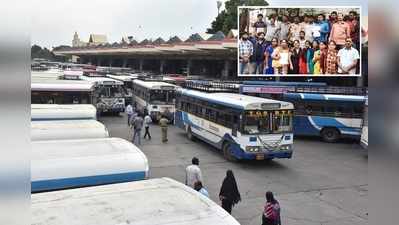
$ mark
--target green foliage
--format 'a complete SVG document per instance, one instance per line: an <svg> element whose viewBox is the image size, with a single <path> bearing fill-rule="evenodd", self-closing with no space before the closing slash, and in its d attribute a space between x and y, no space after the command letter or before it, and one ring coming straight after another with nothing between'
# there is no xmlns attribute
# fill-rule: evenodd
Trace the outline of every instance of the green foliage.
<svg viewBox="0 0 399 225"><path fill-rule="evenodd" d="M41 58L45 59L52 60L55 58L54 55L49 49L45 48L41 48L41 47L37 45L33 45L31 48L31 58Z"/></svg>
<svg viewBox="0 0 399 225"><path fill-rule="evenodd" d="M266 6L269 4L264 0L230 0L225 2L225 9L222 11L220 13L211 24L211 28L208 28L207 31L209 33L215 33L218 31L222 31L226 36L230 30L233 29L238 29L237 22L237 7L245 5L246 6Z"/></svg>

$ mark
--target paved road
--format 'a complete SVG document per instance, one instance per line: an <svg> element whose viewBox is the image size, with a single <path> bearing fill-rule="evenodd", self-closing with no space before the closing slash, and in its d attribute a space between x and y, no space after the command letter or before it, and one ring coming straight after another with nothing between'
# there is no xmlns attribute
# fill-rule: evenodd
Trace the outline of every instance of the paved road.
<svg viewBox="0 0 399 225"><path fill-rule="evenodd" d="M187 139L183 131L176 127L171 126L169 130L169 141L166 145L161 143L159 127L155 125L150 128L153 137L151 141L143 140L141 148L148 158L150 165L150 177L170 177L179 181L184 182L186 166L191 163L192 156L199 157L205 185L214 201L218 202L219 189L227 169L232 169L235 174L242 197L242 201L233 208L232 215L243 225L259 225L264 202L264 195L267 190L275 192L282 208L282 225L363 225L367 223L367 196L368 192L367 177L367 158L357 143L349 141L333 144L321 142L317 139L301 138L295 138L295 151L292 159L273 160L269 162L255 161L236 163L232 163L225 160L220 152L205 143L198 141L194 142ZM111 136L132 140L128 129L125 115L118 117L100 117L110 132Z"/></svg>

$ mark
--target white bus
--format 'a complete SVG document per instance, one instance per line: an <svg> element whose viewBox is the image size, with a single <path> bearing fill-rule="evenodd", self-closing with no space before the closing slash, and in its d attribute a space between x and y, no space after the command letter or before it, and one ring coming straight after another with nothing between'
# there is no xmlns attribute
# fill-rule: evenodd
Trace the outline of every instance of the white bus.
<svg viewBox="0 0 399 225"><path fill-rule="evenodd" d="M109 137L109 133L106 127L101 122L94 120L52 120L48 121L31 121L31 141L48 140L74 139L99 138L104 138Z"/></svg>
<svg viewBox="0 0 399 225"><path fill-rule="evenodd" d="M176 103L175 124L185 130L189 139L198 138L222 150L224 155L228 160L245 159L253 159L260 160L278 158L291 158L293 150L293 132L292 128L293 104L286 102L232 93L206 93L193 90L183 89L179 89L176 95Z"/></svg>
<svg viewBox="0 0 399 225"><path fill-rule="evenodd" d="M173 114L175 110L175 93L177 86L169 83L154 81L145 81L136 79L133 82L134 104L136 108L143 113L147 113L156 121L160 119L161 114L165 114L169 120L173 121Z"/></svg>
<svg viewBox="0 0 399 225"><path fill-rule="evenodd" d="M32 142L31 159L31 192L38 192L81 187L142 180L148 178L149 167L147 158L142 151L130 142L120 138L101 138L97 139L78 139L64 140L36 141Z"/></svg>
<svg viewBox="0 0 399 225"><path fill-rule="evenodd" d="M133 80L136 79L137 79L137 75L133 74L107 74L106 77L108 77L112 79L120 81L124 83L124 87L126 91L125 100L125 105L132 104L133 94Z"/></svg>
<svg viewBox="0 0 399 225"><path fill-rule="evenodd" d="M88 81L94 84L96 88L95 96L97 101L97 109L100 113L105 112L109 112L118 114L125 111L125 96L127 93L123 86L124 84L123 82L106 77L99 77L81 76L80 79ZM103 103L99 105L98 103Z"/></svg>
<svg viewBox="0 0 399 225"><path fill-rule="evenodd" d="M85 120L89 119L96 120L96 109L93 105L89 104L70 104L72 105L67 104L63 105L55 104L31 104L31 121L46 120Z"/></svg>
<svg viewBox="0 0 399 225"><path fill-rule="evenodd" d="M217 204L197 191L183 184L169 178L156 178L142 181L66 190L43 193L39 193L31 195L31 223L45 225L55 224L62 225L87 225L91 224L102 225L126 225L130 224L141 225L240 225L235 219Z"/></svg>
<svg viewBox="0 0 399 225"><path fill-rule="evenodd" d="M364 110L362 126L361 141L362 142L360 142L363 148L367 149L368 147L368 97L366 97L365 101Z"/></svg>
<svg viewBox="0 0 399 225"><path fill-rule="evenodd" d="M61 74L56 74L56 75L41 73L32 73L31 82L31 103L36 104L96 104L95 91L95 85L87 81L79 80L64 80L59 78L63 75Z"/></svg>

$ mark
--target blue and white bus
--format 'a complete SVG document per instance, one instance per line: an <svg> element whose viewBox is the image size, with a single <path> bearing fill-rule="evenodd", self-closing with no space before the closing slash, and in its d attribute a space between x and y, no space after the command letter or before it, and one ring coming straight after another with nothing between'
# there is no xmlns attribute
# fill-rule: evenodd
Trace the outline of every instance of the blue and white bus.
<svg viewBox="0 0 399 225"><path fill-rule="evenodd" d="M206 93L193 90L183 89L179 89L176 93L176 103L175 124L185 130L189 139L198 138L222 150L224 155L228 160L247 159L254 159L258 160L278 158L291 158L293 150L292 116L294 107L292 103L249 96L231 93Z"/></svg>
<svg viewBox="0 0 399 225"><path fill-rule="evenodd" d="M283 93L283 100L286 101L291 102L295 105L294 128L294 135L300 135L321 136L325 142L335 142L342 137L360 138L364 104L365 100L365 96L349 95L323 94L304 93Z"/></svg>

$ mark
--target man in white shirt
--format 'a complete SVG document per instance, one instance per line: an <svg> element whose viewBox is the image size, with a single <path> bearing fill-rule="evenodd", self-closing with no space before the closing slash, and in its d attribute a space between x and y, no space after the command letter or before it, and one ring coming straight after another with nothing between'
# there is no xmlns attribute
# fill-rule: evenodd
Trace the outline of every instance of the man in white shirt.
<svg viewBox="0 0 399 225"><path fill-rule="evenodd" d="M148 134L149 140L151 140L151 136L149 132L149 124L153 122L152 121L151 117L147 114L146 115L144 118L144 121L145 133L143 138L145 139Z"/></svg>
<svg viewBox="0 0 399 225"><path fill-rule="evenodd" d="M338 69L338 73L343 74L356 74L356 70L359 59L360 58L358 50L352 47L352 42L351 38L346 38L345 43L345 47L339 50L337 55Z"/></svg>
<svg viewBox="0 0 399 225"><path fill-rule="evenodd" d="M128 119L128 126L130 126L130 123L131 117L133 114L133 108L130 103L129 105L128 103L128 105L125 110L126 115L127 113Z"/></svg>
<svg viewBox="0 0 399 225"><path fill-rule="evenodd" d="M192 165L187 166L186 171L186 179L185 183L186 185L191 187L194 188L197 181L203 181L202 179L202 175L201 170L199 167L199 159L195 157L193 157L192 160Z"/></svg>

